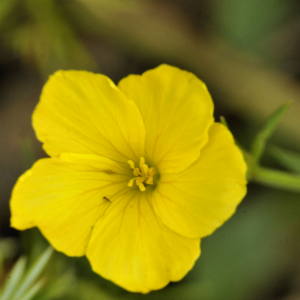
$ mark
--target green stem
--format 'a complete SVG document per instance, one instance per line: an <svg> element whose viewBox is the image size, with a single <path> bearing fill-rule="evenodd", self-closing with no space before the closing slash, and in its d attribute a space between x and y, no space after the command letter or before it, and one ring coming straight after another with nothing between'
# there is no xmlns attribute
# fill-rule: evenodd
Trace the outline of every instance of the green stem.
<svg viewBox="0 0 300 300"><path fill-rule="evenodd" d="M299 175L287 173L282 171L274 170L262 167L257 167L253 173L252 172L251 180L255 181L268 186L279 188L292 191L300 192L300 177Z"/></svg>

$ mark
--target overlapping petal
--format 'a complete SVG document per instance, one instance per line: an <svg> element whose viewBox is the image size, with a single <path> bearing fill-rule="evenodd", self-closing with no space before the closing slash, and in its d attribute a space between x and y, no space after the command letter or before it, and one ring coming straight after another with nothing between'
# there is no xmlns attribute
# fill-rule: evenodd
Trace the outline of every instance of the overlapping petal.
<svg viewBox="0 0 300 300"><path fill-rule="evenodd" d="M151 203L151 192L130 192L117 199L108 209L105 214L97 223L94 228L89 246L87 250L87 256L95 272L123 287L130 291L146 293L163 287L171 281L177 281L183 278L192 267L200 254L199 239L189 239L179 235L164 226L153 210Z"/></svg>
<svg viewBox="0 0 300 300"><path fill-rule="evenodd" d="M146 140L145 145L146 161L150 162L157 167L161 173L182 171L199 157L200 149L206 144L208 136L207 132L213 121L213 104L210 96L204 83L191 73L166 65L162 65L157 68L146 72L141 76L135 75L131 75L121 80L118 86L127 96L130 99L134 100L142 115L146 130Z"/></svg>
<svg viewBox="0 0 300 300"><path fill-rule="evenodd" d="M103 75L90 73L83 71L57 71L46 83L43 90L40 101L35 110L33 117L33 123L38 139L44 143L43 147L48 154L53 157L57 157L61 153L68 153L97 154L119 162L127 162L128 159L139 159L143 154L144 148L145 130L140 113L133 101L127 99L119 90L110 79Z"/></svg>
<svg viewBox="0 0 300 300"><path fill-rule="evenodd" d="M129 176L128 172L116 163L106 158L94 155L70 154L64 154L60 158L46 159L39 160L36 164L19 179L13 191L10 204L12 213L11 224L15 228L23 230L34 226L38 226L44 235L56 249L72 256L77 256L84 255L94 224L110 205L115 195L127 188L127 184Z"/></svg>
<svg viewBox="0 0 300 300"><path fill-rule="evenodd" d="M193 238L198 237L203 237L210 234L221 225L235 212L236 208L246 193L246 165L239 149L235 146L233 138L230 132L221 124L216 123L209 129L209 141L202 150L199 158L195 163L185 170L177 174L163 174L156 189L153 194L153 202L155 211L162 220L165 225L181 235Z"/></svg>

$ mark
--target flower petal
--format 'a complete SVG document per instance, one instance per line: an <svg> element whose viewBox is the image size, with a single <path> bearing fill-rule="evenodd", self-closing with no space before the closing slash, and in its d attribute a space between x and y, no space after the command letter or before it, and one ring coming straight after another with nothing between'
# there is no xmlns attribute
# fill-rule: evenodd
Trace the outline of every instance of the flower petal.
<svg viewBox="0 0 300 300"><path fill-rule="evenodd" d="M160 173L173 172L179 172L187 167L199 157L200 150L207 141L208 135L208 129L213 122L213 104L210 96L204 83L191 73L166 65L162 65L157 68L146 72L141 76L135 75L131 75L121 80L118 86L127 96L130 99L134 100L142 115L146 130L146 140L145 144L146 160L158 167Z"/></svg>
<svg viewBox="0 0 300 300"><path fill-rule="evenodd" d="M150 203L151 192L145 192L127 193L115 201L108 209L103 217L96 223L86 255L90 262L94 271L130 291L146 293L152 290L160 289L166 285L171 281L180 281L192 267L200 254L200 239L189 239L178 235L163 225L155 213Z"/></svg>
<svg viewBox="0 0 300 300"><path fill-rule="evenodd" d="M114 195L118 192L127 189L127 183L130 176L126 171L116 163L108 159L94 155L70 154L65 154L58 158L49 158L40 160L28 171L20 177L12 193L12 198L10 203L12 216L11 221L11 225L16 228L22 230L36 226L38 226L44 235L56 249L72 256L83 256L91 233L92 228L97 220L111 204Z"/></svg>
<svg viewBox="0 0 300 300"><path fill-rule="evenodd" d="M61 153L69 153L98 154L117 161L127 163L127 159L139 159L143 154L144 148L145 130L140 113L133 101L127 99L124 95L114 84L110 79L103 75L82 71L58 71L51 77L45 85L42 93L40 101L35 110L33 117L33 123L38 139L43 142L45 151L52 157L57 157Z"/></svg>
<svg viewBox="0 0 300 300"><path fill-rule="evenodd" d="M168 174L161 176L160 180L153 194L153 204L156 212L167 226L179 234L192 238L199 237L203 237L210 234L221 225L235 212L236 208L246 193L246 165L244 161L240 150L235 146L233 138L230 132L221 124L216 123L209 129L209 141L202 150L199 159L192 165L181 173L175 174Z"/></svg>

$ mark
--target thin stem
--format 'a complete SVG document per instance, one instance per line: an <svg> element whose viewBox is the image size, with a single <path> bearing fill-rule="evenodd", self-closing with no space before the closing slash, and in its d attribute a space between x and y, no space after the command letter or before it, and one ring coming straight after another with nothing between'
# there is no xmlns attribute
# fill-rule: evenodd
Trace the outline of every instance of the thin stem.
<svg viewBox="0 0 300 300"><path fill-rule="evenodd" d="M250 179L251 180L255 181L268 186L280 188L286 190L300 192L300 176L295 174L288 173L283 171L274 170L262 167L257 167L253 173L250 175L252 175Z"/></svg>

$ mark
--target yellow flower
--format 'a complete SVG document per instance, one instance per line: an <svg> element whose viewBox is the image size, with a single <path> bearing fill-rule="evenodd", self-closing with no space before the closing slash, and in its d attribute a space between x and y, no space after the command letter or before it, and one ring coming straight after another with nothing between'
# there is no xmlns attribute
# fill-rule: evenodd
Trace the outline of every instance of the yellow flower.
<svg viewBox="0 0 300 300"><path fill-rule="evenodd" d="M71 256L87 256L95 272L130 291L146 293L164 287L171 281L180 281L193 266L200 253L200 238L209 235L232 215L246 192L246 167L240 151L235 145L231 133L222 125L213 121L213 103L205 85L193 74L167 65L163 65L140 76L131 75L122 80L117 87L107 76L81 71L59 71L50 77L43 90L40 101L33 115L33 125L39 140L50 157L37 161L32 168L20 177L13 191L11 202L11 226L21 230L37 226L55 249Z"/></svg>

